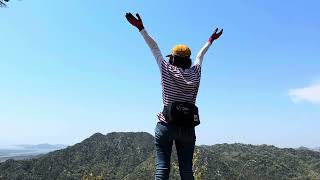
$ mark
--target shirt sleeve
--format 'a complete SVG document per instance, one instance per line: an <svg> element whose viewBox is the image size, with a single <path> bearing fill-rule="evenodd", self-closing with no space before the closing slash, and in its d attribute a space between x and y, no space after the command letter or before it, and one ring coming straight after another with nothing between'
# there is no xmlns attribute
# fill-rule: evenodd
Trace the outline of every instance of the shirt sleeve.
<svg viewBox="0 0 320 180"><path fill-rule="evenodd" d="M196 57L196 59L194 65L198 65L201 66L202 64L203 58L205 54L211 45L210 41L209 43L208 41L200 50Z"/></svg>
<svg viewBox="0 0 320 180"><path fill-rule="evenodd" d="M148 45L152 52L152 53L155 58L159 68L161 69L161 62L165 60L164 59L160 50L157 44L152 37L151 38L145 29L141 30L140 32L143 37L145 41Z"/></svg>

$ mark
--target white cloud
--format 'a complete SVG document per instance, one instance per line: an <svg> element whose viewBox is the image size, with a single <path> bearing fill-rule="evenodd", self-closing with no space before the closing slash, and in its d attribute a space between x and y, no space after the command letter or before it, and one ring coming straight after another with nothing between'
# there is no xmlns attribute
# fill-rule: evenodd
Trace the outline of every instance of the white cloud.
<svg viewBox="0 0 320 180"><path fill-rule="evenodd" d="M320 82L319 82L312 84L306 87L293 89L290 89L289 94L290 97L293 102L299 102L304 101L309 102L315 104L320 104Z"/></svg>

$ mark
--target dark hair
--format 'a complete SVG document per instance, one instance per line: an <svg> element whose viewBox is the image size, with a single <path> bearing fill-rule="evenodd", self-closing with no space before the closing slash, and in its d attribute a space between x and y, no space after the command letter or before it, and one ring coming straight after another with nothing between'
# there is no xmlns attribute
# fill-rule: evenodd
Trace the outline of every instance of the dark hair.
<svg viewBox="0 0 320 180"><path fill-rule="evenodd" d="M187 69L191 67L192 62L190 58L188 57L172 56L170 56L169 63L174 66L181 67L179 68Z"/></svg>

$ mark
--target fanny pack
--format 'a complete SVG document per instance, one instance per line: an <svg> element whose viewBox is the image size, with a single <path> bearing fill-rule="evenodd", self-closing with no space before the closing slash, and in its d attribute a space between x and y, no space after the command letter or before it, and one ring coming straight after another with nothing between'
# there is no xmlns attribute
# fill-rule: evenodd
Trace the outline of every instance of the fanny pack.
<svg viewBox="0 0 320 180"><path fill-rule="evenodd" d="M195 105L191 103L183 102L173 102L163 107L163 112L162 112L167 122L174 125L181 127L194 127L200 124L199 114L198 111L198 107Z"/></svg>

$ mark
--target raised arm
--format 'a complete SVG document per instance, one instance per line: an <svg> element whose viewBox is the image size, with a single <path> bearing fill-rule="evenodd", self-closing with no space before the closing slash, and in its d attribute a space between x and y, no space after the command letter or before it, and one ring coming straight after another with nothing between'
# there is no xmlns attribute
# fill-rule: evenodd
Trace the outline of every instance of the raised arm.
<svg viewBox="0 0 320 180"><path fill-rule="evenodd" d="M160 69L161 65L161 62L164 60L161 52L157 44L152 37L151 38L145 29L143 25L143 23L141 18L138 13L137 15L136 13L137 18L134 17L131 13L127 13L126 16L126 18L130 24L136 27L140 32L146 42L151 50L154 56L159 67Z"/></svg>
<svg viewBox="0 0 320 180"><path fill-rule="evenodd" d="M194 65L202 65L203 58L205 54L213 42L215 40L219 38L223 32L223 28L220 32L217 33L218 29L217 27L216 29L212 35L210 37L208 41L201 49L197 55L196 58Z"/></svg>

